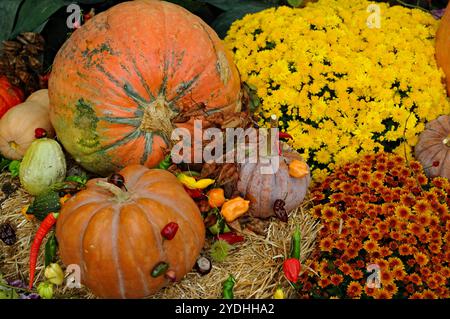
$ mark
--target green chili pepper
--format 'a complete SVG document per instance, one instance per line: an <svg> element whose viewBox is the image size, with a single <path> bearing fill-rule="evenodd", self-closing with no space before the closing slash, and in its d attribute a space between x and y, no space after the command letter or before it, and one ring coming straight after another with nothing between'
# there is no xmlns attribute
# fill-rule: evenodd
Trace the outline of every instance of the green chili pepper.
<svg viewBox="0 0 450 319"><path fill-rule="evenodd" d="M223 299L234 299L234 296L233 289L236 282L235 278L230 274L228 278L228 279L225 280L223 284Z"/></svg>
<svg viewBox="0 0 450 319"><path fill-rule="evenodd" d="M158 165L158 168L161 169L166 170L172 165L171 156L169 153Z"/></svg>
<svg viewBox="0 0 450 319"><path fill-rule="evenodd" d="M53 233L49 238L46 243L45 248L45 266L47 266L55 261L56 257L58 244L55 236L55 233Z"/></svg>
<svg viewBox="0 0 450 319"><path fill-rule="evenodd" d="M151 273L151 276L155 278L165 274L169 268L169 264L165 262L160 262L154 267Z"/></svg>
<svg viewBox="0 0 450 319"><path fill-rule="evenodd" d="M291 243L291 248L290 257L298 259L300 259L301 243L301 234L299 228L297 227L292 236Z"/></svg>

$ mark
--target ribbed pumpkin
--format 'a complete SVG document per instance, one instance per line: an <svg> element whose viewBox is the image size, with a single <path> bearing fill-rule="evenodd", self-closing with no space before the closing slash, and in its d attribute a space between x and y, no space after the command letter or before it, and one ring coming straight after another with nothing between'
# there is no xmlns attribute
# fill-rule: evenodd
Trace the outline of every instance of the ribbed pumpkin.
<svg viewBox="0 0 450 319"><path fill-rule="evenodd" d="M443 115L438 118L428 123L427 124L425 129L419 137L419 141L415 147L415 156L421 163L426 173L431 177L441 176L450 179L450 115Z"/></svg>
<svg viewBox="0 0 450 319"><path fill-rule="evenodd" d="M241 105L240 81L238 72L229 53L211 28L200 19L179 6L161 1L139 0L120 4L96 16L74 32L58 53L54 63L49 83L51 107L51 120L59 139L69 153L86 169L104 175L130 164L140 164L153 168L163 159L164 151L171 144L171 133L175 127L185 127L192 130L194 118L207 119L221 115L226 116L240 111ZM209 123L205 120L202 127L207 127Z"/></svg>
<svg viewBox="0 0 450 319"><path fill-rule="evenodd" d="M126 190L106 182L102 179L94 179L89 181L86 189L78 193L63 206L57 223L56 234L59 245L60 256L65 265L76 264L80 266L82 283L92 290L97 296L107 298L140 298L153 294L169 282L163 274L155 278L150 274L161 261L169 264L169 270L175 271L177 281L191 270L204 244L205 231L203 222L199 209L174 176L167 171L147 168L139 165L132 165L119 172L124 177ZM172 240L163 239L161 232L165 226L172 222L178 223L179 229Z"/></svg>
<svg viewBox="0 0 450 319"><path fill-rule="evenodd" d="M446 9L445 13L441 20L439 28L436 35L436 57L438 65L443 69L446 76L446 82L448 95L450 96L450 3Z"/></svg>
<svg viewBox="0 0 450 319"><path fill-rule="evenodd" d="M13 86L5 76L0 76L0 118L12 107L22 102L24 98L23 92L18 88Z"/></svg>
<svg viewBox="0 0 450 319"><path fill-rule="evenodd" d="M247 199L250 200L250 207L249 212L252 216L262 218L268 218L275 215L273 207L276 200L280 199L285 201L285 208L288 212L300 205L307 193L310 182L310 176L309 174L302 178L294 178L289 175L289 164L294 160L304 161L299 154L291 150L285 150L280 157L279 168L274 174L262 174L261 169L269 165L260 161L253 163L247 162L240 165L239 172L240 175L237 187L239 192Z"/></svg>

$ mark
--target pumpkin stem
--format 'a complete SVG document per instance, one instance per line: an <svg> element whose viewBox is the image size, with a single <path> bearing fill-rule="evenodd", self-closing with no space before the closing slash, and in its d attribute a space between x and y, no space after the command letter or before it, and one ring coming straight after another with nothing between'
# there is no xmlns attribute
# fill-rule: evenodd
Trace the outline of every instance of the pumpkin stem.
<svg viewBox="0 0 450 319"><path fill-rule="evenodd" d="M130 197L127 192L122 190L122 189L115 185L104 181L99 181L95 184L98 186L102 188L107 190L113 194L119 202L123 202L127 201Z"/></svg>
<svg viewBox="0 0 450 319"><path fill-rule="evenodd" d="M447 145L445 146L450 147L450 135L448 136L442 141L444 145Z"/></svg>
<svg viewBox="0 0 450 319"><path fill-rule="evenodd" d="M170 108L167 103L164 96L161 95L156 98L156 100L150 104L145 108L143 117L140 126L140 130L146 132L153 132L162 134L166 141L170 141L171 134L173 129L173 126L171 121L175 114Z"/></svg>

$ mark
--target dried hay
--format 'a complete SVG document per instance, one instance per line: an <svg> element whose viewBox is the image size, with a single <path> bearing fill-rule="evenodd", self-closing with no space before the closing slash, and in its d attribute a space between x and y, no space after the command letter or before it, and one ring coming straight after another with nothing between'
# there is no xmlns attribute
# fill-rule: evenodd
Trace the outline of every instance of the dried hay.
<svg viewBox="0 0 450 319"><path fill-rule="evenodd" d="M237 244L224 263L213 263L213 269L207 276L201 276L195 272L191 272L179 283L170 285L150 298L185 299L201 299L221 298L222 283L231 273L237 280L234 291L235 298L271 298L275 290L279 286L283 287L286 295L290 297L295 297L295 293L284 278L281 269L283 259L289 254L291 234L298 225L302 235L301 252L301 260L305 261L314 248L316 236L320 226L316 220L305 211L306 204L291 212L288 224L273 219L269 224L266 236L256 235L249 231L244 231L245 242ZM11 248L0 242L0 274L7 279L20 279L28 283L28 265L29 251L33 237L38 227L38 223L33 221L27 221L21 213L23 206L29 204L33 198L19 188L17 180L13 181L8 173L0 174L0 187L6 183L12 183L18 188L5 199L5 194L0 192L0 223L8 222L15 227L18 240ZM86 288L76 289L61 287L55 291L55 298L96 298ZM36 275L37 281L43 280L43 249L41 249ZM205 247L205 255L208 255L207 248L210 242Z"/></svg>

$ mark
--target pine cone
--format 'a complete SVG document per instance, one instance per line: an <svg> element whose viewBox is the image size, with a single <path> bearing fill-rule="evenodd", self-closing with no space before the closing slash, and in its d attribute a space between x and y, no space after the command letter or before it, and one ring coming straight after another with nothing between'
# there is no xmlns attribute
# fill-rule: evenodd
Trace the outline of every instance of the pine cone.
<svg viewBox="0 0 450 319"><path fill-rule="evenodd" d="M46 81L41 81L44 73L42 62L43 60L44 46L45 42L43 38L40 34L29 32L21 34L12 40L4 41L0 53L0 74L6 75L12 84L21 88L28 95L37 90L48 87Z"/></svg>

